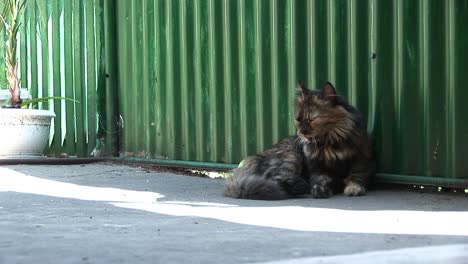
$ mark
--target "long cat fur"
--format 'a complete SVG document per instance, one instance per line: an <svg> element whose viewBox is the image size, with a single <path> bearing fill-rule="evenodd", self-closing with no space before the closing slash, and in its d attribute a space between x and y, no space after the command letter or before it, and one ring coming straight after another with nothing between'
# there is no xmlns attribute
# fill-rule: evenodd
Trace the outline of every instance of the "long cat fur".
<svg viewBox="0 0 468 264"><path fill-rule="evenodd" d="M247 157L239 168L235 169L225 183L224 195L232 198L270 200L277 200L298 197L311 194L315 198L327 198L336 193L344 192L345 195L352 196L364 195L374 173L374 165L370 142L365 129L365 124L359 111L336 94L336 90L331 83L326 82L321 90L309 90L299 83L295 106L295 125L297 134L282 140L271 148L259 154Z"/></svg>

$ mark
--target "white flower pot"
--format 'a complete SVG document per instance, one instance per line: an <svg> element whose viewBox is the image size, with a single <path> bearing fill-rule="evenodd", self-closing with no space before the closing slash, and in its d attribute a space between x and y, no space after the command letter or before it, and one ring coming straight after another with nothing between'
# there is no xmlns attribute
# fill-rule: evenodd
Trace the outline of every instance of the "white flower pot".
<svg viewBox="0 0 468 264"><path fill-rule="evenodd" d="M23 109L0 109L0 158L38 158L43 157L43 152L48 143L51 121L55 116L54 112L45 110Z"/></svg>

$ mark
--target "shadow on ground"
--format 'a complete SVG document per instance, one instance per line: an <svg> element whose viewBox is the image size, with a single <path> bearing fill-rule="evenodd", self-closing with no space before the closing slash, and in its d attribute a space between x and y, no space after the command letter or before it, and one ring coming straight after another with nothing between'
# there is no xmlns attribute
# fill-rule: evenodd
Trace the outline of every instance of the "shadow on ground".
<svg viewBox="0 0 468 264"><path fill-rule="evenodd" d="M153 172L130 167L104 164L90 164L67 166L19 166L0 167L0 212L6 212L0 218L0 254L10 260L29 260L32 255L40 254L45 259L58 255L53 246L61 247L74 261L77 257L98 259L102 262L121 260L136 262L155 258L160 261L183 262L194 259L198 262L213 263L220 261L232 263L293 259L304 257L359 253L367 251L461 243L468 243L468 230L465 225L468 221L468 200L463 195L423 193L394 190L382 190L374 191L363 197L350 198L339 195L327 200L305 198L281 201L258 201L230 199L222 196L223 180L203 178ZM32 242L18 249L13 241L21 241L27 238ZM49 233L31 232L42 229L47 229ZM42 246L48 243L46 251ZM95 248L87 248L94 244Z"/></svg>

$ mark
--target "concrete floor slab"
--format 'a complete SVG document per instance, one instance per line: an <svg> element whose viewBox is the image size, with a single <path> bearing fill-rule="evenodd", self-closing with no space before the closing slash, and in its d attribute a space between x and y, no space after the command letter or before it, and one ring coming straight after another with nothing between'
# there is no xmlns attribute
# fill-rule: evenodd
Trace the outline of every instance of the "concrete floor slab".
<svg viewBox="0 0 468 264"><path fill-rule="evenodd" d="M325 200L308 198L279 201L258 201L230 199L222 196L223 180L153 172L145 169L112 164L99 163L83 165L13 165L0 167L0 263L240 263L273 262L295 263L301 261L330 261L346 259L372 263L377 259L384 261L404 256L405 263L426 263L427 259L456 261L468 255L463 250L468 242L468 197L462 194L440 193L426 193L404 190L375 190L363 197L350 198L339 195Z"/></svg>

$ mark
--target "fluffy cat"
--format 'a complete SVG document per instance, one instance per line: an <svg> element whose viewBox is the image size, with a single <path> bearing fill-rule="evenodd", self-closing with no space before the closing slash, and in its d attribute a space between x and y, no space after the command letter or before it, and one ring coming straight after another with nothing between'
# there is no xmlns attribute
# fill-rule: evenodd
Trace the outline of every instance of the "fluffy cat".
<svg viewBox="0 0 468 264"><path fill-rule="evenodd" d="M229 197L245 199L277 200L297 197L310 194L315 198L327 198L336 193L343 193L348 196L355 196L364 195L374 172L371 144L367 135L363 118L357 109L347 103L342 97L338 96L332 84L328 82L324 84L321 90L309 90L299 81L295 107L295 124L297 135L284 139L269 149L260 154L246 158L241 166L233 171L231 176L226 179L224 195Z"/></svg>

